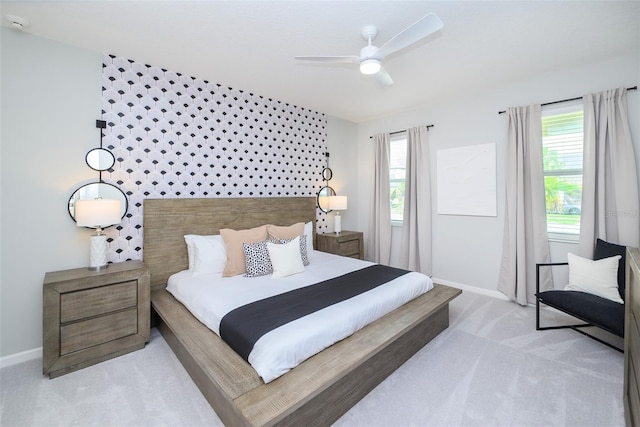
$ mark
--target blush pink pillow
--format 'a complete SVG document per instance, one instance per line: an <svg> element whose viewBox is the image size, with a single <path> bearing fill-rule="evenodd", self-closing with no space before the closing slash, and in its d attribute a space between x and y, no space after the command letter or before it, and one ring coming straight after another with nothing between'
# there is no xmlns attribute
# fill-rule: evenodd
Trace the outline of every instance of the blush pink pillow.
<svg viewBox="0 0 640 427"><path fill-rule="evenodd" d="M304 222L300 222L289 226L285 226L267 225L267 231L270 238L285 240L290 240L303 234L304 234L305 226Z"/></svg>
<svg viewBox="0 0 640 427"><path fill-rule="evenodd" d="M227 260L223 273L223 277L228 277L246 273L246 259L243 247L243 243L258 243L267 240L268 236L267 231L267 225L244 230L221 229L220 234L226 246Z"/></svg>

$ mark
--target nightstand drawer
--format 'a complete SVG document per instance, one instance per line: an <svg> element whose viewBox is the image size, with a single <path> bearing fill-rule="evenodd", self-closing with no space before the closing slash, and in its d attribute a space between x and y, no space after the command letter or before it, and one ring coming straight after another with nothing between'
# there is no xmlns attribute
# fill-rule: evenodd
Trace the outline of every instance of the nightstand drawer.
<svg viewBox="0 0 640 427"><path fill-rule="evenodd" d="M137 334L137 308L134 307L128 310L93 318L83 321L73 323L66 325L60 327L60 354L62 355L87 348L130 335Z"/></svg>
<svg viewBox="0 0 640 427"><path fill-rule="evenodd" d="M65 323L136 306L137 302L137 281L128 281L121 283L73 292L65 293L60 296L61 309L60 312L60 323Z"/></svg>
<svg viewBox="0 0 640 427"><path fill-rule="evenodd" d="M339 235L335 233L317 234L316 237L317 249L321 251L343 256L361 259L364 259L363 240L363 233L343 230Z"/></svg>
<svg viewBox="0 0 640 427"><path fill-rule="evenodd" d="M336 254L344 256L354 256L359 257L360 253L360 239L354 240L344 241L340 242Z"/></svg>

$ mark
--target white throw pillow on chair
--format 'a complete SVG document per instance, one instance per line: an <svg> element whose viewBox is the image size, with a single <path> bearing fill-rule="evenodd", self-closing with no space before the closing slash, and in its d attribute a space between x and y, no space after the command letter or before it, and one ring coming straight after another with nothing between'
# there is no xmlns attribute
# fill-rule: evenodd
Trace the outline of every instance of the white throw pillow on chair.
<svg viewBox="0 0 640 427"><path fill-rule="evenodd" d="M593 294L613 301L622 304L624 303L619 294L618 287L617 277L619 261L622 257L618 255L611 257L598 260L591 260L580 257L572 253L568 253L569 273L569 284L565 286L565 290L569 290L580 291Z"/></svg>

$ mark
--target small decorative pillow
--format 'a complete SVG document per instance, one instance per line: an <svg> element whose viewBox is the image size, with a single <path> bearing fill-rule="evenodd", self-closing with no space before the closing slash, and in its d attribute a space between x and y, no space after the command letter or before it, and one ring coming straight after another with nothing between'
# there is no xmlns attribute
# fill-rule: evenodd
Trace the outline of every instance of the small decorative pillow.
<svg viewBox="0 0 640 427"><path fill-rule="evenodd" d="M304 226L304 233L306 237L307 243L307 253L310 254L314 251L313 245L313 235L314 237L313 223L311 222L306 222Z"/></svg>
<svg viewBox="0 0 640 427"><path fill-rule="evenodd" d="M246 259L246 272L243 277L254 277L266 275L273 273L273 268L267 248L267 241L255 243L243 243L243 247Z"/></svg>
<svg viewBox="0 0 640 427"><path fill-rule="evenodd" d="M300 253L300 242L299 236L287 243L283 244L276 244L269 242L266 243L273 268L273 278L279 278L303 272L305 270Z"/></svg>
<svg viewBox="0 0 640 427"><path fill-rule="evenodd" d="M304 266L308 266L309 264L307 249L307 236L303 234L299 236L298 236L300 240L300 253L303 263ZM294 239L280 239L273 243L276 243L285 244L290 242Z"/></svg>
<svg viewBox="0 0 640 427"><path fill-rule="evenodd" d="M569 273L569 283L564 290L569 290L580 291L590 293L622 304L623 302L618 292L617 276L618 272L619 255L598 260L591 260L580 257L572 253L568 253Z"/></svg>

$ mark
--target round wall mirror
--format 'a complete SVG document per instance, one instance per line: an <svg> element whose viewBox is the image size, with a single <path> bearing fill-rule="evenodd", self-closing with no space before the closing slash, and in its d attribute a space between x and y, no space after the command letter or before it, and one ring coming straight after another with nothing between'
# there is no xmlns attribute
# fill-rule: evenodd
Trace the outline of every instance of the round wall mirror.
<svg viewBox="0 0 640 427"><path fill-rule="evenodd" d="M99 171L105 171L112 168L115 162L115 158L113 154L108 150L101 148L96 148L89 151L86 156L86 162L90 168Z"/></svg>
<svg viewBox="0 0 640 427"><path fill-rule="evenodd" d="M317 195L317 205L320 210L325 213L331 212L331 209L328 208L329 203L328 197L337 195L336 194L332 187L328 186L323 186L320 190Z"/></svg>
<svg viewBox="0 0 640 427"><path fill-rule="evenodd" d="M322 176L324 180L328 181L332 179L332 171L329 167L325 167L322 172Z"/></svg>
<svg viewBox="0 0 640 427"><path fill-rule="evenodd" d="M100 182L83 185L77 189L71 196L68 203L69 214L75 222L75 202L78 200L91 200L99 198L108 199L117 199L121 201L122 210L121 215L122 219L128 210L128 201L126 195L117 187L111 184Z"/></svg>

